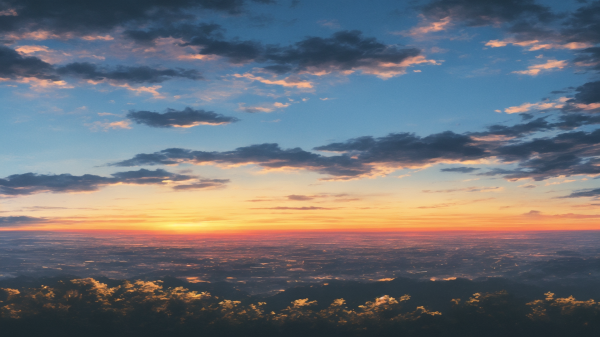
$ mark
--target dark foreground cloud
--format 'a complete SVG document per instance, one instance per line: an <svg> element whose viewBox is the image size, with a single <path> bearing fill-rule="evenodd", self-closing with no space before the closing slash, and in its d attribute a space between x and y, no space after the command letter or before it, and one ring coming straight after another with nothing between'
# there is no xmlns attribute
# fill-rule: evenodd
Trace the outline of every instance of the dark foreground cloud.
<svg viewBox="0 0 600 337"><path fill-rule="evenodd" d="M42 80L59 81L63 77L72 77L85 80L98 81L102 81L107 80L112 82L129 84L158 83L175 78L184 78L194 80L199 80L203 78L201 74L196 70L190 69L159 69L146 66L123 66L119 65L114 67L99 66L91 63L83 62L70 63L63 66L56 66L43 61L37 57L29 56L24 56L12 49L4 46L0 46L0 77L13 80L17 80L25 78L36 78Z"/></svg>
<svg viewBox="0 0 600 337"><path fill-rule="evenodd" d="M576 65L590 69L596 71L600 71L600 47L591 47L593 48L588 48L581 51L578 55L573 61Z"/></svg>
<svg viewBox="0 0 600 337"><path fill-rule="evenodd" d="M47 80L59 81L59 77L54 72L54 68L51 64L47 63L36 57L27 57L23 56L16 51L6 46L0 46L0 78L17 79L26 77L30 77Z"/></svg>
<svg viewBox="0 0 600 337"><path fill-rule="evenodd" d="M474 171L478 170L481 168L467 167L456 167L452 168L444 168L439 171L446 172L451 172L466 173L470 173Z"/></svg>
<svg viewBox="0 0 600 337"><path fill-rule="evenodd" d="M26 216L10 216L6 217L0 217L0 228L5 227L13 227L31 224L41 223L46 221L46 219Z"/></svg>
<svg viewBox="0 0 600 337"><path fill-rule="evenodd" d="M167 109L166 113L160 113L148 111L130 111L127 115L127 117L137 123L159 128L178 127L193 127L201 124L216 125L229 124L240 120L236 118L222 115L211 111L199 110L195 110L187 106L185 109L180 111L172 109Z"/></svg>
<svg viewBox="0 0 600 337"><path fill-rule="evenodd" d="M448 17L455 21L461 21L470 26L482 26L527 19L545 22L552 20L555 16L548 7L540 5L532 0L489 0L485 1L477 0L435 0L422 7L422 13L428 18L432 20L440 20Z"/></svg>
<svg viewBox="0 0 600 337"><path fill-rule="evenodd" d="M600 188L596 188L598 189L591 189L576 191L567 196L561 198L571 198L590 197L595 198L600 197Z"/></svg>
<svg viewBox="0 0 600 337"><path fill-rule="evenodd" d="M158 69L145 66L117 66L113 68L96 66L98 65L85 62L81 63L77 62L65 65L57 68L56 71L59 75L76 77L82 79L96 81L110 80L111 81L137 84L144 83L160 83L173 78L185 78L194 80L198 80L203 78L197 70L189 69Z"/></svg>
<svg viewBox="0 0 600 337"><path fill-rule="evenodd" d="M153 170L141 169L136 171L116 172L109 177L87 174L79 176L68 174L50 175L30 173L12 175L0 180L0 196L13 196L28 195L47 192L58 193L66 193L89 192L97 191L102 187L121 184L146 185L165 185L169 183L186 182L194 184L201 184L203 180L195 176L176 174L160 169ZM214 185L219 181L223 186L228 180L218 180L213 182Z"/></svg>
<svg viewBox="0 0 600 337"><path fill-rule="evenodd" d="M294 72L352 71L357 70L383 76L387 73L400 72L409 64L409 60L420 55L420 50L415 48L401 48L391 45L387 45L373 38L363 36L360 31L340 31L328 38L316 37L308 37L290 46L266 45L256 41L245 41L234 39L228 40L223 37L223 31L220 26L213 24L165 26L146 30L130 30L125 32L126 36L142 44L152 44L156 38L167 37L179 38L185 41L181 46L200 46L200 54L221 56L233 63L244 63L253 61L267 64L263 69L279 74ZM421 59L413 63L424 62L434 62Z"/></svg>
<svg viewBox="0 0 600 337"><path fill-rule="evenodd" d="M407 133L393 134L381 138L365 137L353 139L343 143L335 143L315 148L315 150L338 152L339 155L327 156L303 150L299 148L283 149L277 144L261 144L238 148L232 151L218 152L196 151L177 148L173 148L149 154L138 154L134 158L111 164L113 166L164 165L171 165L181 163L226 165L255 164L267 169L277 169L286 168L310 170L329 175L336 179L348 179L377 174L390 168L422 166L439 162L473 160L490 156L486 150L477 146L469 136L448 132L422 137Z"/></svg>
<svg viewBox="0 0 600 337"><path fill-rule="evenodd" d="M496 158L500 164L512 164L512 169L497 168L477 174L483 176L501 176L506 179L513 180L529 178L538 181L560 176L595 175L600 173L600 129L590 131L560 132L561 130L599 123L599 116L580 114L567 114L559 116L558 122L550 123L543 118L513 126L494 126L483 132L459 134L449 131L423 137L408 133L394 133L378 138L367 136L315 147L316 151L333 152L333 154L322 154L297 148L283 149L277 144L269 143L246 146L230 151L197 151L179 148L172 148L152 153L137 154L132 158L108 165L125 167L147 165L173 165L186 163L199 165L208 164L227 166L248 165L257 165L267 170L278 169L291 169L306 170L328 175L326 179L341 180L384 175L401 168L420 168L442 163L471 163L484 159ZM470 173L478 169L472 167L442 168L446 172ZM526 137L536 132L558 131L547 137Z"/></svg>
<svg viewBox="0 0 600 337"><path fill-rule="evenodd" d="M245 4L249 2L245 0L117 0L97 1L57 0L53 1L37 0L1 0L0 9L11 15L3 15L0 24L0 32L16 32L41 30L57 34L83 35L92 33L107 32L117 27L134 24L138 25L156 21L176 21L193 17L190 10L205 9L226 12L234 14L241 12ZM275 2L270 0L256 0L252 2L268 3Z"/></svg>

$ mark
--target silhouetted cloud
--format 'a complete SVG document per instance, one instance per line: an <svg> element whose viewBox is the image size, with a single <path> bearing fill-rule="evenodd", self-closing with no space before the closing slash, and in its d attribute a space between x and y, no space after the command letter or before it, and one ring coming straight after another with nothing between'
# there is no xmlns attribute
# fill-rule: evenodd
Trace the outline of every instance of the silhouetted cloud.
<svg viewBox="0 0 600 337"><path fill-rule="evenodd" d="M261 144L238 148L232 151L218 152L195 151L177 148L168 149L150 154L138 154L134 158L111 164L113 166L164 165L183 163L203 164L207 163L231 165L248 164L255 164L267 169L290 168L310 170L330 175L338 179L346 179L375 174L384 167L403 167L420 166L445 161L457 161L478 159L490 155L485 150L474 145L474 141L468 136L448 132L422 137L407 133L393 134L381 138L365 137L353 139L343 143L335 143L315 148L314 150L340 152L340 155L327 156L306 151L299 148L281 149L278 144Z"/></svg>
<svg viewBox="0 0 600 337"><path fill-rule="evenodd" d="M561 197L562 198L574 198L587 197L591 197L595 198L600 196L600 188L595 188L597 189L588 189L584 190L576 191L567 196Z"/></svg>
<svg viewBox="0 0 600 337"><path fill-rule="evenodd" d="M396 163L407 166L441 161L478 159L490 155L485 149L478 146L470 136L458 134L451 131L446 131L441 133L433 134L425 137L421 137L411 133L392 133L385 137L375 138L369 136L356 138L340 143L334 143L317 147L314 150L335 152L356 155L362 162L369 163L383 162Z"/></svg>
<svg viewBox="0 0 600 337"><path fill-rule="evenodd" d="M221 188L231 181L228 179L199 179L196 183L190 184L186 184L174 186L173 189L178 190L187 190L204 189L208 189Z"/></svg>
<svg viewBox="0 0 600 337"><path fill-rule="evenodd" d="M153 170L141 169L136 171L119 172L111 174L112 177L106 177L88 174L77 176L69 174L50 175L30 173L12 175L0 180L0 195L9 196L29 195L43 192L62 193L93 192L105 186L121 184L148 185L164 185L168 182L191 182L192 184L201 184L196 188L202 188L200 185L208 183L217 184L224 184L229 180L210 180L202 179L198 180L196 176L177 174L160 169Z"/></svg>
<svg viewBox="0 0 600 337"><path fill-rule="evenodd" d="M0 217L0 228L5 227L14 227L23 225L27 225L39 223L46 222L47 220L43 218L32 217L26 216L9 216L7 217Z"/></svg>
<svg viewBox="0 0 600 337"><path fill-rule="evenodd" d="M487 127L487 131L479 132L469 133L469 135L476 137L501 136L514 137L519 137L527 135L536 132L548 130L552 129L554 126L546 121L546 117L542 117L526 123L522 123L510 126L500 125L492 125Z"/></svg>
<svg viewBox="0 0 600 337"><path fill-rule="evenodd" d="M26 77L31 77L46 80L50 80L55 81L60 79L54 72L54 69L52 65L43 61L36 57L29 57L23 56L16 51L6 46L0 46L0 78L16 79Z"/></svg>
<svg viewBox="0 0 600 337"><path fill-rule="evenodd" d="M449 172L466 173L470 173L477 170L480 170L480 168L470 167L455 167L453 168L443 168L439 171L445 172Z"/></svg>
<svg viewBox="0 0 600 337"><path fill-rule="evenodd" d="M13 15L2 16L2 22L0 26L0 32L44 31L60 35L68 34L78 36L92 33L107 32L115 28L133 24L140 25L158 21L164 22L177 21L193 17L190 11L201 9L220 11L234 14L241 12L244 6L249 1L241 0L154 0L92 1L58 0L50 2L42 0L3 0L1 4L1 10L12 11ZM254 0L254 2L267 3L275 2L270 0Z"/></svg>
<svg viewBox="0 0 600 337"><path fill-rule="evenodd" d="M57 81L61 80L62 76L74 77L80 79L96 81L108 80L113 82L130 84L151 83L159 83L174 78L185 78L193 80L198 80L203 78L197 70L191 69L158 69L145 66L115 66L114 68L98 66L94 64L85 62L81 63L77 62L68 64L61 66L56 66L43 61L37 57L29 56L23 56L16 51L8 47L0 46L0 77L7 79L18 80L24 78L34 78L42 80Z"/></svg>
<svg viewBox="0 0 600 337"><path fill-rule="evenodd" d="M264 69L277 74L308 72L355 71L357 70L382 77L390 77L402 73L408 65L422 63L436 63L419 56L421 50L414 48L400 48L396 46L383 44L374 38L364 37L360 31L340 31L328 38L314 37L308 37L290 46L266 45L256 41L244 41L237 39L226 40L223 36L223 31L220 26L213 24L203 24L195 25L183 24L185 25L156 27L146 30L130 30L125 32L126 36L142 44L152 44L158 37L168 37L179 38L185 41L181 46L200 46L200 55L215 55L223 57L234 63L258 62L267 64Z"/></svg>
<svg viewBox="0 0 600 337"><path fill-rule="evenodd" d="M589 104L596 103L600 103L600 81L593 82L588 82L583 85L576 88L576 92L573 99L566 102L573 103Z"/></svg>
<svg viewBox="0 0 600 337"><path fill-rule="evenodd" d="M139 124L144 124L153 127L163 128L174 127L182 127L184 128L191 127L203 124L212 125L216 125L227 124L239 121L237 118L222 115L211 111L199 110L195 110L189 107L187 107L180 111L173 109L169 109L164 113L160 113L148 111L130 111L127 115L128 118Z"/></svg>
<svg viewBox="0 0 600 337"><path fill-rule="evenodd" d="M160 83L173 78L185 78L194 80L198 80L203 78L197 70L189 69L157 69L146 66L117 66L113 69L106 67L100 67L94 64L85 62L81 63L77 62L65 65L57 68L57 73L66 76L71 76L83 79L95 81L110 80L110 81L130 83Z"/></svg>
<svg viewBox="0 0 600 337"><path fill-rule="evenodd" d="M522 139L513 137L496 139L481 137L485 135L490 136L490 132L458 134L448 131L423 137L408 133L394 133L378 138L367 136L315 147L317 151L337 152L333 155L324 155L303 150L299 148L283 149L277 144L257 144L222 152L196 151L178 148L172 148L153 153L139 154L130 159L108 164L112 166L170 165L183 163L225 165L245 165L254 164L268 170L286 168L307 170L329 175L331 179L341 180L386 174L401 168L416 168L443 163L458 163L496 157L502 163L514 163L517 167L513 169L495 168L477 175L486 176L501 175L510 180L526 178L541 180L559 176L600 174L598 145L600 141L600 129L590 132L567 132L544 138ZM565 115L556 123L548 123L543 119L537 119L531 122L510 127L498 126L487 128L497 130L501 134L518 135L540 130L570 129L577 125L598 123L598 118L573 115ZM472 172L476 168L441 169L447 172Z"/></svg>
<svg viewBox="0 0 600 337"><path fill-rule="evenodd" d="M596 71L600 71L600 47L594 47L588 48L583 50L579 52L577 57L573 60L574 64L591 69Z"/></svg>
<svg viewBox="0 0 600 337"><path fill-rule="evenodd" d="M552 20L555 16L548 7L537 4L532 0L491 0L487 1L471 0L435 0L422 7L422 12L428 19L436 21L449 17L451 21L460 21L469 26L482 26L515 21L525 19L533 19L544 22Z"/></svg>
<svg viewBox="0 0 600 337"><path fill-rule="evenodd" d="M569 113L567 114L563 114L559 116L559 122L553 124L553 126L557 127L561 129L572 129L580 127L586 125L591 125L600 124L600 115L599 115Z"/></svg>

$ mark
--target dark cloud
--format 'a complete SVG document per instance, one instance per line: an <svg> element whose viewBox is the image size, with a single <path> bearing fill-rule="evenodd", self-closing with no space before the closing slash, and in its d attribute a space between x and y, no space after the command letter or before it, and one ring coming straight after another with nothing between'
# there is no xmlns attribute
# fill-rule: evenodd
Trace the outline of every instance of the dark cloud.
<svg viewBox="0 0 600 337"><path fill-rule="evenodd" d="M600 47L591 47L593 48L588 48L581 51L578 55L573 61L577 65L596 71L600 71Z"/></svg>
<svg viewBox="0 0 600 337"><path fill-rule="evenodd" d="M358 155L359 160L366 163L397 163L408 166L429 163L446 160L465 160L482 158L490 155L485 149L477 146L475 141L468 135L455 134L452 130L423 137L410 133L394 133L384 137L374 138L369 136L352 139L342 143L334 143L314 148L315 150L347 153L353 155Z"/></svg>
<svg viewBox="0 0 600 337"><path fill-rule="evenodd" d="M233 13L239 13L248 1L242 0L118 0L96 1L58 0L53 1L37 0L1 0L0 5L0 10L13 10L17 14L13 16L3 16L0 25L0 32L16 32L41 30L59 34L85 35L91 33L106 32L121 26L136 25L141 25L159 21L164 22L176 21L193 18L192 10L205 9ZM275 2L269 0L254 0L254 2L266 3Z"/></svg>
<svg viewBox="0 0 600 337"><path fill-rule="evenodd" d="M167 112L161 114L156 112L146 111L130 111L127 115L128 118L139 124L144 124L153 127L163 128L174 127L193 127L201 124L216 125L227 124L238 121L239 119L216 113L212 111L199 110L195 110L187 106L184 110L180 111L172 109L167 109Z"/></svg>
<svg viewBox="0 0 600 337"><path fill-rule="evenodd" d="M500 125L494 125L488 126L486 131L480 132L468 133L471 135L477 137L500 136L515 137L519 137L527 135L536 132L549 130L555 127L546 121L546 117L542 117L526 123L522 123L510 126Z"/></svg>
<svg viewBox="0 0 600 337"><path fill-rule="evenodd" d="M108 177L88 174L77 176L69 174L51 175L29 173L12 175L0 180L0 195L9 196L29 195L43 192L62 193L87 192L96 191L105 186L120 184L149 185L164 185L167 181L172 182L191 182L194 184L204 184L212 180L200 179L196 176L177 174L160 169L153 170L141 169L136 171L117 172ZM217 180L211 182L216 183L225 184L229 180Z"/></svg>
<svg viewBox="0 0 600 337"><path fill-rule="evenodd" d="M297 195L288 195L287 198L288 200L297 201L307 201L312 200L316 197L315 196Z"/></svg>
<svg viewBox="0 0 600 337"><path fill-rule="evenodd" d="M567 100L564 106L561 110L568 113L577 112L595 113L600 111L600 106L596 106L600 103L600 81L594 81L592 82L588 82L576 88L573 98Z"/></svg>
<svg viewBox="0 0 600 337"><path fill-rule="evenodd" d="M227 186L225 185L231 181L228 179L200 179L199 181L193 184L178 185L173 187L176 190L187 190L204 189L208 189L221 188Z"/></svg>
<svg viewBox="0 0 600 337"><path fill-rule="evenodd" d="M407 48L403 49L383 44L374 38L363 37L361 31L341 31L334 34L331 38L309 37L297 43L293 46L285 48L270 48L266 51L265 58L269 61L277 64L266 69L279 73L287 72L290 68L297 72L308 70L352 70L360 68L370 69L377 71L382 63L389 64L398 64L411 57L415 57L420 54L420 50L413 48Z"/></svg>
<svg viewBox="0 0 600 337"><path fill-rule="evenodd" d="M139 154L130 159L109 164L113 166L168 165L183 163L225 165L257 165L267 170L286 168L307 170L329 175L329 179L343 180L385 174L401 168L419 167L448 162L457 163L494 157L506 164L515 164L515 169L495 168L477 175L492 176L500 175L509 180L529 178L539 181L558 176L585 175L600 174L600 129L590 132L566 132L543 138L478 139L471 136L476 133L458 134L448 131L423 137L408 133L395 133L377 138L367 136L313 148L318 151L336 152L332 155L320 154L303 150L299 148L283 149L277 144L260 144L237 148L232 151L196 151L178 148L172 148L153 153ZM558 123L547 123L543 118L512 127L511 132L503 132L513 136L526 132L565 129L600 122L600 117L573 114L560 116ZM470 173L477 169L470 167L441 169L446 172ZM299 200L302 196L290 197Z"/></svg>
<svg viewBox="0 0 600 337"><path fill-rule="evenodd" d="M0 217L0 228L5 227L14 227L23 225L27 225L45 222L47 221L46 219L26 216L9 216L7 217Z"/></svg>
<svg viewBox="0 0 600 337"><path fill-rule="evenodd" d="M478 0L436 0L422 7L422 13L428 18L432 20L439 20L449 17L455 21L461 21L468 26L478 26L491 25L499 23L512 22L520 20L534 20L543 22L547 22L555 18L555 16L548 7L537 4L532 0L488 0L484 1Z"/></svg>
<svg viewBox="0 0 600 337"><path fill-rule="evenodd" d="M246 164L257 164L267 169L290 168L307 169L335 176L346 177L359 176L370 172L371 168L346 155L328 157L305 151L299 148L287 149L282 149L276 144L267 143L238 148L232 151L218 152L195 151L177 148L168 149L150 154L139 154L131 159L111 164L113 166L161 165L169 165L183 163L201 164L206 163L233 165Z"/></svg>
<svg viewBox="0 0 600 337"><path fill-rule="evenodd" d="M597 189L588 189L584 190L576 191L567 196L561 197L562 198L574 198L587 197L591 197L596 198L600 196L600 188L595 188Z"/></svg>
<svg viewBox="0 0 600 337"><path fill-rule="evenodd" d="M483 158L489 155L485 150L472 144L473 140L469 136L456 134L451 131L424 137L420 137L410 133L392 134L382 138L364 137L350 140L343 143L335 143L315 148L315 150L341 152L340 155L327 156L305 151L299 148L282 149L276 144L261 144L238 148L232 151L218 152L195 151L177 148L168 149L150 154L139 154L131 159L111 164L115 166L166 165L181 163L203 164L207 163L233 165L246 164L255 164L267 169L289 168L304 169L330 175L338 179L346 179L375 174L380 166L388 167L421 166L446 160L466 160Z"/></svg>
<svg viewBox="0 0 600 337"><path fill-rule="evenodd" d="M0 46L0 78L16 79L26 77L31 77L41 79L55 81L60 79L54 72L54 69L52 65L43 61L36 57L27 57L23 56L16 51L10 48L4 46Z"/></svg>
<svg viewBox="0 0 600 337"><path fill-rule="evenodd" d="M573 113L564 114L559 116L559 122L552 124L556 127L562 129L572 129L587 125L591 125L600 124L600 115L582 114Z"/></svg>
<svg viewBox="0 0 600 337"><path fill-rule="evenodd" d="M568 42L586 42L595 44L600 42L600 22L597 17L600 17L600 1L594 1L581 7L571 14L567 21L565 23L565 27L562 32L563 38Z"/></svg>
<svg viewBox="0 0 600 337"><path fill-rule="evenodd" d="M598 146L600 142L600 129L591 132L573 132L563 133L551 138L538 138L520 143L501 146L495 150L498 157L506 162L518 161L518 168L514 170L496 169L480 174L485 176L496 175L501 175L510 180L526 178L531 178L537 181L559 176L567 176L585 174L600 174L600 161L596 158L600 153Z"/></svg>
<svg viewBox="0 0 600 337"><path fill-rule="evenodd" d="M203 79L198 70L188 69L157 69L146 66L117 66L112 69L85 62L81 63L77 62L56 68L58 74L65 76L71 76L87 80L99 81L106 80L118 82L133 83L137 84L142 83L160 83L173 78L185 78L195 80Z"/></svg>
<svg viewBox="0 0 600 337"><path fill-rule="evenodd" d="M468 167L456 167L452 168L444 168L439 171L445 172L449 172L466 173L470 173L477 170L480 170L480 168Z"/></svg>
<svg viewBox="0 0 600 337"><path fill-rule="evenodd" d="M180 38L186 41L182 46L201 46L200 54L207 55L215 55L227 58L229 62L235 63L258 62L267 64L264 69L273 73L282 74L291 72L314 71L334 71L355 70L359 69L376 74L380 72L401 71L400 63L412 57L420 55L420 50L413 48L400 48L395 46L383 44L374 38L364 37L360 31L341 31L328 38L314 37L308 37L290 46L284 47L276 45L264 45L257 41L227 40L223 38L221 26L201 24L161 27L145 30L132 30L124 32L126 36L144 44L152 44L154 40L160 37L167 37ZM389 64L399 64L395 67L390 67ZM380 64L386 64L385 68Z"/></svg>
<svg viewBox="0 0 600 337"><path fill-rule="evenodd" d="M576 92L573 99L568 101L570 104L571 102L585 104L600 103L600 81L596 81L594 82L588 82L583 85L576 88Z"/></svg>
<svg viewBox="0 0 600 337"><path fill-rule="evenodd" d="M0 46L0 77L10 79L17 80L23 78L35 78L43 80L60 81L62 76L68 76L86 80L100 81L105 80L130 84L151 83L159 83L174 78L185 78L195 80L203 79L201 75L197 70L189 69L157 69L145 66L117 66L112 68L99 66L85 62L81 63L77 62L57 67L54 65L47 63L36 57L23 56L13 49L4 46Z"/></svg>

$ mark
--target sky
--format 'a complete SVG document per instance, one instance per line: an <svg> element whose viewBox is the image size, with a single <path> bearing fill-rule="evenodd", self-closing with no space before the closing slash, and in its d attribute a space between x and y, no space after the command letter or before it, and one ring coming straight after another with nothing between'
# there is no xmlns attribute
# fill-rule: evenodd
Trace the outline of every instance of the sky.
<svg viewBox="0 0 600 337"><path fill-rule="evenodd" d="M303 231L578 230L600 229L600 128L600 1L444 0L423 1L305 0L125 0L85 1L1 0L0 5L0 128L0 230L103 231L156 231L170 233L218 233Z"/></svg>

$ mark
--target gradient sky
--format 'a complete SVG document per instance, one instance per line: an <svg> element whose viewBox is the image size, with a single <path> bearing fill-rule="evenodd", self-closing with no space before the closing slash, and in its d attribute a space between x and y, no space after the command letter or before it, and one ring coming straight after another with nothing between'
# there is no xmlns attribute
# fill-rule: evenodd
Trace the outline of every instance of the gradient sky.
<svg viewBox="0 0 600 337"><path fill-rule="evenodd" d="M63 230L160 230L172 232L236 232L248 230L478 230L599 229L600 165L600 1L447 0L421 1L309 0L152 0L88 1L0 0L0 96L1 104L0 229L5 230L38 229Z"/></svg>

